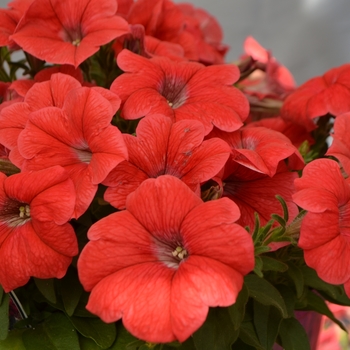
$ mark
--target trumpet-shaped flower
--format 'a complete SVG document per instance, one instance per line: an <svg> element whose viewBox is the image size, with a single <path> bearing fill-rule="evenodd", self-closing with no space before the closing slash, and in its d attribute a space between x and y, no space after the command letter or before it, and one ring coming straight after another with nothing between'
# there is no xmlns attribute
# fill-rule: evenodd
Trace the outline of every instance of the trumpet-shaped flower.
<svg viewBox="0 0 350 350"><path fill-rule="evenodd" d="M10 38L16 42L23 50L38 58L52 63L67 64L73 65L77 67L86 59L98 51L99 47L128 32L128 24L124 19L116 15L117 7L117 2L113 0L35 0L20 21L14 33Z"/></svg>
<svg viewBox="0 0 350 350"><path fill-rule="evenodd" d="M328 283L337 284L342 284L347 282L347 291L349 295L350 267L350 188L349 181L344 179L340 171L338 163L332 160L326 159L317 159L306 166L300 179L295 180L296 193L293 195L293 199L296 204L308 211L301 224L300 236L298 245L304 250L304 255L307 265L316 270L319 276Z"/></svg>
<svg viewBox="0 0 350 350"><path fill-rule="evenodd" d="M283 105L281 112L281 116L285 119L305 126L309 131L315 129L316 125L313 121L314 118L321 117L329 113L334 116L336 116L350 111L350 64L345 64L339 67L331 69L322 76L313 78L306 82L297 89L292 94L288 96Z"/></svg>
<svg viewBox="0 0 350 350"><path fill-rule="evenodd" d="M42 108L30 114L25 128L20 134L18 140L18 153L25 159L22 163L22 170L34 170L43 169L55 165L61 165L67 170L74 183L77 194L76 206L74 216L76 218L83 214L91 202L97 190L98 185L102 182L114 167L127 158L127 150L122 135L117 127L111 125L111 120L118 107L119 98L109 91L101 88L93 88L81 87L65 93L62 108L54 107Z"/></svg>
<svg viewBox="0 0 350 350"><path fill-rule="evenodd" d="M40 171L16 174L7 178L4 174L0 173L0 283L6 292L10 291L27 283L31 276L39 278L62 278L71 262L73 257L78 253L78 246L74 230L68 222L72 216L75 204L75 193L72 181L62 167L57 166Z"/></svg>
<svg viewBox="0 0 350 350"><path fill-rule="evenodd" d="M102 318L106 322L113 322L122 318L125 326L131 333L140 338L152 342L169 342L177 339L182 342L201 326L205 320L210 306L227 306L234 303L243 283L243 276L254 268L254 248L250 235L240 226L235 223L240 214L235 203L226 198L203 203L183 182L175 177L166 175L144 181L139 188L127 197L126 210L112 214L95 223L88 232L89 243L85 246L78 261L78 270L80 279L85 289L91 292L87 306L88 310Z"/></svg>
<svg viewBox="0 0 350 350"><path fill-rule="evenodd" d="M174 123L168 117L158 115L146 117L139 122L137 129L137 138L128 134L123 135L128 149L129 160L121 163L109 174L103 184L108 186L104 198L114 206L120 209L124 208L127 195L132 192L147 178L155 178L161 175L169 174L178 177L194 191L200 193L200 184L210 179L218 173L224 165L230 154L230 148L224 141L216 138L204 141L204 128L200 122L189 120L185 120Z"/></svg>
<svg viewBox="0 0 350 350"><path fill-rule="evenodd" d="M122 103L121 116L126 119L136 119L152 114L163 114L175 120L192 119L201 121L205 128L205 134L209 133L214 125L218 128L225 131L233 131L239 129L248 115L249 107L248 101L240 91L231 85L239 78L239 69L234 65L218 65L206 67L201 64L192 62L175 62L164 57L156 57L149 59L139 56L127 50L123 50L117 57L118 66L126 72L119 77L111 84L111 90L121 97Z"/></svg>

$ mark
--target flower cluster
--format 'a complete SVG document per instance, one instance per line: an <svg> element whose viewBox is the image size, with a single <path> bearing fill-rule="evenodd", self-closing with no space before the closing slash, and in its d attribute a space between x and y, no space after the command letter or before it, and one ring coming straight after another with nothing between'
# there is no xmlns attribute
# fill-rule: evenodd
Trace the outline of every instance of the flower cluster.
<svg viewBox="0 0 350 350"><path fill-rule="evenodd" d="M251 37L244 44L245 52L236 64L223 62L228 47L223 44L220 25L210 14L189 4L176 4L169 0L15 0L0 12L1 77L0 88L0 278L1 292L18 294L27 314L26 327L10 331L6 342L19 336L26 349L45 348L40 332L58 324L74 327L70 349L90 349L89 338L94 340L95 349L121 349L133 336L138 338L133 348L164 346L203 350L207 323L213 318L231 327L222 349L238 349L241 343L268 349L276 342L288 348L285 331L296 323L292 310L318 309L314 298L350 305L350 143L346 135L350 127L349 81L350 65L339 67L297 88L289 71ZM108 336L99 337L84 322L91 319L95 327L106 327ZM274 328L264 345L260 327L263 322ZM14 63L12 53L21 50L26 58ZM274 321L260 320L256 317L264 310ZM334 122L333 143L328 147L327 139ZM257 334L245 335L253 321ZM322 312L333 318L328 308L322 304Z"/></svg>

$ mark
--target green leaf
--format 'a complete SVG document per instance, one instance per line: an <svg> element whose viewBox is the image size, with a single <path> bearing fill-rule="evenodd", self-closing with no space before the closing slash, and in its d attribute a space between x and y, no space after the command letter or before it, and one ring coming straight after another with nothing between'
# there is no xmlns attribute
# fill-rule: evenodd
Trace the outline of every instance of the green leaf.
<svg viewBox="0 0 350 350"><path fill-rule="evenodd" d="M23 332L23 340L26 350L36 350L40 349L51 350L80 350L78 336L70 321L68 319L62 312L57 312L52 314L42 323L36 326Z"/></svg>
<svg viewBox="0 0 350 350"><path fill-rule="evenodd" d="M240 330L239 337L244 343L249 345L253 347L257 350L265 350L260 343L254 326L252 322L243 322L241 325Z"/></svg>
<svg viewBox="0 0 350 350"><path fill-rule="evenodd" d="M79 335L79 338L80 350L102 350L102 348L95 343L92 339L84 337L85 336Z"/></svg>
<svg viewBox="0 0 350 350"><path fill-rule="evenodd" d="M245 313L245 308L249 298L248 288L244 285L243 285L242 289L238 295L236 302L232 306L228 307L228 311L235 330L238 330L242 321L243 321Z"/></svg>
<svg viewBox="0 0 350 350"><path fill-rule="evenodd" d="M57 281L57 282L62 299L65 310L69 316L72 316L79 302L81 296L83 292L83 288L80 283L78 277L76 270L72 266L67 272L63 279Z"/></svg>
<svg viewBox="0 0 350 350"><path fill-rule="evenodd" d="M280 203L282 207L283 211L283 218L285 222L288 222L289 218L289 214L287 205L284 199L279 195L274 196L276 197L276 198Z"/></svg>
<svg viewBox="0 0 350 350"><path fill-rule="evenodd" d="M280 261L270 257L265 256L261 256L262 261L263 265L262 270L265 271L271 271L284 272L288 270L288 265Z"/></svg>
<svg viewBox="0 0 350 350"><path fill-rule="evenodd" d="M4 293L2 302L0 306L0 340L4 340L7 337L9 328L9 294L5 294Z"/></svg>
<svg viewBox="0 0 350 350"><path fill-rule="evenodd" d="M255 258L255 262L254 273L260 277L262 278L263 276L262 270L263 266L263 263L261 257L257 256Z"/></svg>
<svg viewBox="0 0 350 350"><path fill-rule="evenodd" d="M195 346L197 350L231 350L231 346L238 337L239 331L235 330L230 317L229 312L227 308L210 308L207 318L205 322L193 335L193 339Z"/></svg>
<svg viewBox="0 0 350 350"><path fill-rule="evenodd" d="M249 291L249 295L254 299L262 304L267 305L275 306L281 313L284 318L288 317L288 312L284 300L279 292L271 283L264 279L260 278L256 275L250 274L245 277L245 283Z"/></svg>
<svg viewBox="0 0 350 350"><path fill-rule="evenodd" d="M338 320L333 314L323 299L311 291L309 291L307 297L308 304L306 309L309 310L313 310L317 312L326 316L334 322L341 328L346 332L347 332L347 330L343 323Z"/></svg>
<svg viewBox="0 0 350 350"><path fill-rule="evenodd" d="M3 297L5 294L3 289L1 285L0 286L0 305L1 305L3 301Z"/></svg>
<svg viewBox="0 0 350 350"><path fill-rule="evenodd" d="M282 346L284 350L311 350L309 342L308 337L302 325L294 318L289 318L287 319L283 319L281 323L280 328L279 335L281 340Z"/></svg>
<svg viewBox="0 0 350 350"><path fill-rule="evenodd" d="M54 304L55 304L57 300L54 285L54 279L42 279L34 278L35 285L36 285L38 289L47 300Z"/></svg>
<svg viewBox="0 0 350 350"><path fill-rule="evenodd" d="M22 333L26 330L20 329L22 330L11 330L8 335L8 337L4 340L0 340L0 350L27 350L24 345L22 338Z"/></svg>
<svg viewBox="0 0 350 350"><path fill-rule="evenodd" d="M175 350L173 349L182 350L196 350L196 348L193 342L193 339L190 337L184 342L180 344L180 346L176 347L170 345L173 343L169 344L163 344L163 346L159 349L164 350Z"/></svg>
<svg viewBox="0 0 350 350"><path fill-rule="evenodd" d="M258 338L261 344L264 349L272 349L273 344L274 344L279 331L280 324L282 320L280 312L274 307L263 305L254 300L254 324Z"/></svg>
<svg viewBox="0 0 350 350"><path fill-rule="evenodd" d="M112 345L116 338L116 327L114 323L110 323L108 324L104 322L98 318L86 318L73 316L70 319L74 327L78 332L84 336L93 340L103 349L107 349Z"/></svg>
<svg viewBox="0 0 350 350"><path fill-rule="evenodd" d="M125 350L130 343L137 341L137 339L126 330L121 321L116 323L117 332L117 336L115 341L111 347L110 349L113 350Z"/></svg>
<svg viewBox="0 0 350 350"><path fill-rule="evenodd" d="M289 269L288 267L287 273L294 283L298 299L299 298L301 298L304 288L304 277L302 272L298 266L293 263L289 261L288 264L287 262Z"/></svg>
<svg viewBox="0 0 350 350"><path fill-rule="evenodd" d="M312 269L305 265L305 266L301 267L301 270L304 278L305 284L317 290L318 290L322 291L329 295L333 298L336 298L339 292L339 287L337 286L332 285L325 282L321 279L318 276L315 270Z"/></svg>
<svg viewBox="0 0 350 350"><path fill-rule="evenodd" d="M283 299L284 299L288 314L288 317L292 317L294 316L294 312L296 301L296 296L294 290L285 285L278 284L274 287L276 287L280 293Z"/></svg>

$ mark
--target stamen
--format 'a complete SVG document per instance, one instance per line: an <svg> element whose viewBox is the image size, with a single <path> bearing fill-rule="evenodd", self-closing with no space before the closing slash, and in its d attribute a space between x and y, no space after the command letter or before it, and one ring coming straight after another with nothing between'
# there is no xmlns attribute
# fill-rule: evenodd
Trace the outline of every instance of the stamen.
<svg viewBox="0 0 350 350"><path fill-rule="evenodd" d="M173 103L167 100L168 105L171 107L173 107Z"/></svg>
<svg viewBox="0 0 350 350"><path fill-rule="evenodd" d="M30 217L30 209L29 205L27 205L19 207L19 217L21 218L25 218Z"/></svg>
<svg viewBox="0 0 350 350"><path fill-rule="evenodd" d="M75 39L77 40L72 41L72 44L75 46L79 46L81 41L80 39Z"/></svg>
<svg viewBox="0 0 350 350"><path fill-rule="evenodd" d="M179 245L172 253L173 256L179 258L181 260L183 260L187 255L187 251L181 247Z"/></svg>

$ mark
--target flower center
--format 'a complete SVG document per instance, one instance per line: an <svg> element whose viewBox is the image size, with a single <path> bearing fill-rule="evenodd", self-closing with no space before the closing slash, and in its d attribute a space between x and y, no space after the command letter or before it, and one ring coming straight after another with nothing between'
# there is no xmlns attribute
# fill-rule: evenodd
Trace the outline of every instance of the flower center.
<svg viewBox="0 0 350 350"><path fill-rule="evenodd" d="M22 218L26 218L30 217L30 209L29 205L24 205L26 206L20 206L19 209L19 217Z"/></svg>
<svg viewBox="0 0 350 350"><path fill-rule="evenodd" d="M187 95L186 82L182 79L178 77L166 77L161 86L159 91L161 95L165 97L169 106L174 109L178 108L183 105L186 101L188 96Z"/></svg>
<svg viewBox="0 0 350 350"><path fill-rule="evenodd" d="M188 258L189 254L185 248L181 241L182 241L181 237L174 238L176 237L170 235L167 240L162 241L155 239L154 243L155 243L154 247L157 258L169 268L177 269L180 263Z"/></svg>
<svg viewBox="0 0 350 350"><path fill-rule="evenodd" d="M179 260L183 260L187 255L188 254L186 249L183 248L179 246L173 251L172 250L172 254L173 256L178 258Z"/></svg>

